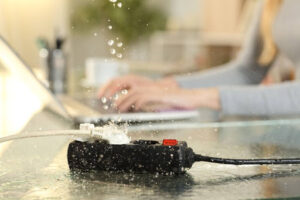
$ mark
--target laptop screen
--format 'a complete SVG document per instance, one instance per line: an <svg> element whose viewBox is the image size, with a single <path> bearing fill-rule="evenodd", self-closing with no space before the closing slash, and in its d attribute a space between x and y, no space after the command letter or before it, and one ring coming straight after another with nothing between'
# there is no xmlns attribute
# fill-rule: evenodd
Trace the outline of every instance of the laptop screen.
<svg viewBox="0 0 300 200"><path fill-rule="evenodd" d="M25 129L36 129L32 127L28 127L28 124L33 118L46 110L50 111L61 118L67 119L68 115L60 104L47 88L38 80L30 69L1 36L0 38L0 135L4 135L19 132ZM44 128L35 123L34 127ZM43 120L40 117L40 122L36 122L42 124ZM45 122L45 126L51 124Z"/></svg>

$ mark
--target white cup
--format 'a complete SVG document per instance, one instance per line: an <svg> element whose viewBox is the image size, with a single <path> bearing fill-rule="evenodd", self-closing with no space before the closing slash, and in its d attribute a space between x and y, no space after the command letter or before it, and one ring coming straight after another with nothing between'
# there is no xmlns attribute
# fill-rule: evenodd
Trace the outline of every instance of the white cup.
<svg viewBox="0 0 300 200"><path fill-rule="evenodd" d="M126 63L114 60L112 60L101 58L88 58L85 63L85 74L86 78L84 82L86 84L85 85L89 86L98 87L104 84L111 79L121 75L127 73L128 67Z"/></svg>

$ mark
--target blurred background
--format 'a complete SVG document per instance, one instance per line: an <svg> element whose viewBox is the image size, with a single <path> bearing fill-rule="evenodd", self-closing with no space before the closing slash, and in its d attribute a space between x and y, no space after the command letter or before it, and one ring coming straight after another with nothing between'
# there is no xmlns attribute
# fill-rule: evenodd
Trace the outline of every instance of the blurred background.
<svg viewBox="0 0 300 200"><path fill-rule="evenodd" d="M45 84L60 93L77 94L88 89L95 89L112 77L127 73L136 73L154 77L191 72L204 69L225 63L234 58L241 46L242 42L258 1L254 0L192 0L186 1L176 0L62 0L0 0L0 33L12 46ZM58 65L63 70L51 74L51 68ZM63 80L57 85L50 85L55 78Z"/></svg>

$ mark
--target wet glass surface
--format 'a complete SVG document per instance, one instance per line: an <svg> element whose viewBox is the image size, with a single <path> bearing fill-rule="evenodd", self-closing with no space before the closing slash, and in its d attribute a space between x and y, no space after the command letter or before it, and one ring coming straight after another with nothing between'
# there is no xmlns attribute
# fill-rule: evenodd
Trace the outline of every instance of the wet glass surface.
<svg viewBox="0 0 300 200"><path fill-rule="evenodd" d="M27 139L11 142L7 148L0 153L0 199L162 199L217 199L222 198L235 199L291 197L300 196L298 185L300 181L300 169L297 165L265 166L236 166L206 163L195 163L186 174L177 176L165 176L154 174L140 174L136 175L111 173L71 173L68 168L67 159L67 146L72 139L65 137L41 138ZM129 128L129 134L132 139L141 139L161 140L165 138L174 138L187 141L188 145L193 148L196 153L213 156L232 158L258 158L281 157L299 157L300 148L299 147L300 137L299 133L300 121L294 118L294 120L256 121L232 124L228 126L224 123L209 123L204 125L198 122L198 128L195 122L182 122L180 129L180 122L175 129L156 129L155 125L145 125L148 130Z"/></svg>

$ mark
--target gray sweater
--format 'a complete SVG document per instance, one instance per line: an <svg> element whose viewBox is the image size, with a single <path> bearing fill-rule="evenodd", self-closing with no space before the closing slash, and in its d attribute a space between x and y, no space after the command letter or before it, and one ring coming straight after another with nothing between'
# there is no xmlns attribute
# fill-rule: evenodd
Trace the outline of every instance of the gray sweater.
<svg viewBox="0 0 300 200"><path fill-rule="evenodd" d="M220 92L220 100L223 114L228 115L261 115L272 116L270 115L300 114L300 82L297 81L265 86L258 85L266 74L270 66L264 67L260 66L257 62L261 46L261 41L259 33L259 25L261 17L261 4L252 23L242 50L234 61L207 71L195 73L191 75L177 76L176 80L181 87L188 88L213 87L218 87ZM285 0L279 10L272 27L272 34L281 54L286 56L300 72L300 0Z"/></svg>

